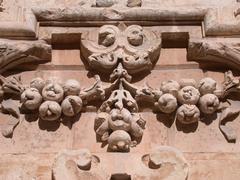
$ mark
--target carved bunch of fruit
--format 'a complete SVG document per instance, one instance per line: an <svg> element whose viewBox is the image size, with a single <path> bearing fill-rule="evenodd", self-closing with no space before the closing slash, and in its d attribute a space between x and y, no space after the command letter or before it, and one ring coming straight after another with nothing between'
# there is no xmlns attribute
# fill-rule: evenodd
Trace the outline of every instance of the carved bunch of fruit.
<svg viewBox="0 0 240 180"><path fill-rule="evenodd" d="M81 112L82 106L82 100L79 96L80 92L80 85L78 81L71 79L66 81L63 85L53 82L47 82L40 78L33 79L30 84L30 87L25 90L21 95L21 102L23 107L31 111L35 110L39 110L39 116L42 120L51 121L59 120L62 114L66 116L71 117L76 115Z"/></svg>
<svg viewBox="0 0 240 180"><path fill-rule="evenodd" d="M80 92L81 88L79 82L73 79L68 80L62 85L58 83L51 81L46 81L41 78L36 78L31 81L29 86L24 86L21 82L20 77L15 77L7 78L1 77L2 81L1 92L1 96L3 97L2 106L2 112L6 112L10 114L17 114L13 117L17 117L19 119L20 113L29 114L38 113L41 120L48 121L55 121L59 120L62 115L69 117L73 117L80 113L82 108L83 104L82 100L80 96ZM14 127L18 124L19 120L6 129L2 131L4 136L8 136L12 134ZM16 97L12 98L14 94ZM11 95L9 99L9 94Z"/></svg>
<svg viewBox="0 0 240 180"><path fill-rule="evenodd" d="M123 87L123 81L131 81L131 77L123 67L121 63L119 63L117 68L111 73L110 79L113 83L113 88L111 88L111 93L108 99L104 101L100 108L95 121L95 130L97 134L102 142L107 142L109 146L108 145L109 150L116 151L128 151L131 146L138 144L143 135L143 131L145 128L145 122L138 113L138 105L136 101L128 90ZM116 90L114 87L116 85Z"/></svg>
<svg viewBox="0 0 240 180"><path fill-rule="evenodd" d="M217 82L210 78L204 78L198 83L193 79L182 79L179 83L173 80L162 82L160 89L160 93L161 95L158 100L155 104L161 112L166 113L172 113L176 111L176 119L180 122L184 124L189 124L198 122L200 119L200 113L207 114L213 114L218 108L220 103L218 95L219 96L217 88Z"/></svg>
<svg viewBox="0 0 240 180"><path fill-rule="evenodd" d="M217 112L221 113L219 120L219 127L221 131L225 137L229 142L236 142L236 135L233 129L226 124L233 115L239 114L240 110L240 105L239 101L231 99L231 95L234 93L240 94L240 82L239 78L233 76L232 71L225 72L225 81L221 84L217 84L217 82L210 77L204 78L197 83L194 79L183 79L179 82L172 80L162 82L160 89L156 90L149 87L146 87L140 90L136 90L136 98L145 100L147 99L153 102L157 108L159 110L163 113L172 114L170 113L175 113L176 120L183 124L189 124L196 123L203 117Z"/></svg>
<svg viewBox="0 0 240 180"><path fill-rule="evenodd" d="M95 120L95 126L96 132L100 137L103 142L107 141L109 145L109 149L115 151L128 151L131 146L135 146L138 142L139 138L143 137L143 131L145 127L145 122L138 113L130 113L129 109L124 108L118 109L119 108L115 108L108 112L99 112Z"/></svg>

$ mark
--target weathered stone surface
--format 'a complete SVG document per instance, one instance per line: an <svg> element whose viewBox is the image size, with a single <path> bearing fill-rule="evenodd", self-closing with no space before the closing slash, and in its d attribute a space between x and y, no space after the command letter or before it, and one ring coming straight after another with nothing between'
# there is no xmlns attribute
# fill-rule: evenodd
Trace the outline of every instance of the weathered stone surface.
<svg viewBox="0 0 240 180"><path fill-rule="evenodd" d="M215 62L217 66L217 64L224 65L228 64L227 65L235 69L238 69L239 65L239 46L237 42L233 41L223 41L223 39L218 41L212 40L208 39L210 40L190 40L190 42L188 48L188 59L191 60L201 62L207 62L205 61L211 62Z"/></svg>
<svg viewBox="0 0 240 180"><path fill-rule="evenodd" d="M5 40L1 39L0 42L0 71L1 73L11 68L13 68L23 63L31 63L29 62L35 63L35 62L39 63L49 61L51 60L51 47L44 42L42 41L17 41Z"/></svg>
<svg viewBox="0 0 240 180"><path fill-rule="evenodd" d="M238 0L141 0L44 0L40 1L36 0L0 0L0 33L2 48L0 58L0 73L2 73L0 84L0 127L4 136L0 136L0 179L31 179L48 180L52 179L52 172L55 179L172 179L186 179L188 166L189 167L188 180L207 179L221 179L226 180L239 178L239 150L240 146L239 101L240 84L239 75L239 4ZM153 151L159 144L175 147L184 153L184 157L177 151L170 148ZM89 41L92 51L85 51L83 39ZM90 59L92 52L98 52L100 48L105 54L98 54ZM112 149L128 151L124 153L111 153ZM58 84L58 87L45 88L49 83ZM155 39L158 43L157 52L152 43ZM64 149L69 149L55 159L56 155ZM45 121L40 119L41 114L48 115ZM40 108L44 103L48 104L44 108ZM83 147L90 149L80 151ZM89 68L90 60L94 61Z"/></svg>

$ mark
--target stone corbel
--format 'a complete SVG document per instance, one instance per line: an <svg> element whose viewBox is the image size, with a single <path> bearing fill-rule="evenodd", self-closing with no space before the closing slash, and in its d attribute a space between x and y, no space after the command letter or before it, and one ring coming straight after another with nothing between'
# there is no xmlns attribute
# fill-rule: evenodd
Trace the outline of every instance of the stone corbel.
<svg viewBox="0 0 240 180"><path fill-rule="evenodd" d="M0 73L2 73L7 70L17 66L17 65L28 62L32 62L43 63L51 60L51 46L46 43L47 42L41 41L18 41L12 40L0 39Z"/></svg>
<svg viewBox="0 0 240 180"><path fill-rule="evenodd" d="M12 40L0 39L0 73L2 73L7 70L11 68L15 67L20 64L22 64L28 62L32 62L43 63L51 60L51 46L46 43L47 42L41 41L18 41Z"/></svg>
<svg viewBox="0 0 240 180"><path fill-rule="evenodd" d="M198 39L190 39L188 49L187 57L189 61L208 62L218 63L225 66L227 65L232 68L235 69L240 70L240 44L237 39L231 39L229 42L229 39L220 39L216 40L206 39L202 40Z"/></svg>

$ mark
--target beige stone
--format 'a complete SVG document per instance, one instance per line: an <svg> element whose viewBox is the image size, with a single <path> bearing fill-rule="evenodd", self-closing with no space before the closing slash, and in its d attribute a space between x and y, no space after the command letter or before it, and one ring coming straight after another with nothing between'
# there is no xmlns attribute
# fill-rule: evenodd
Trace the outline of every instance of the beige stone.
<svg viewBox="0 0 240 180"><path fill-rule="evenodd" d="M61 180L70 179L114 179L165 180L186 179L191 180L214 179L230 180L239 178L239 150L240 146L239 95L240 90L239 69L239 2L234 0L96 0L0 0L0 93L0 128L3 136L0 136L0 179L8 180L17 179ZM158 147L162 145L171 147Z"/></svg>

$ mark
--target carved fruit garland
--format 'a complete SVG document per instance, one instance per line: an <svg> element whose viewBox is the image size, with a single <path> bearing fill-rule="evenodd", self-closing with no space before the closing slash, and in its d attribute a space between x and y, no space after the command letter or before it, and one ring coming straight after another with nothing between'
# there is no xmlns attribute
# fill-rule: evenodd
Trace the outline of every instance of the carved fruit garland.
<svg viewBox="0 0 240 180"><path fill-rule="evenodd" d="M237 139L234 131L226 123L230 117L240 112L239 101L229 99L230 95L235 92L240 93L240 83L239 78L234 77L231 71L225 73L225 80L222 85L217 85L217 82L211 78L207 77L198 82L193 79L183 79L178 82L173 80L162 82L159 89L154 89L146 85L140 88L131 84L132 77L137 73L144 71L150 71L153 65L157 60L160 53L160 40L154 33L143 30L142 27L134 25L127 27L122 23L118 27L110 25L101 27L99 32L98 39L90 40L86 34L81 41L81 46L82 54L90 67L95 70L99 70L110 74L110 83L103 85L100 79L99 75L95 75L96 81L91 88L85 89L81 89L80 83L73 79L67 80L63 85L50 80L44 80L38 77L32 80L29 85L22 85L20 77L11 77L5 78L1 76L0 95L2 99L1 108L2 113L6 113L11 115L8 123L2 130L2 134L7 137L11 136L19 121L20 114L33 114L37 113L42 121L60 121L64 116L71 117L77 116L81 111L83 106L88 104L92 101L99 100L103 102L98 111L95 120L95 129L98 141L108 144L109 151L129 151L131 147L136 146L141 140L145 127L146 122L139 113L138 101L151 102L159 112L167 114L174 114L178 122L187 125L196 123L206 115L221 112L219 123L219 128L229 142L233 142Z"/></svg>

